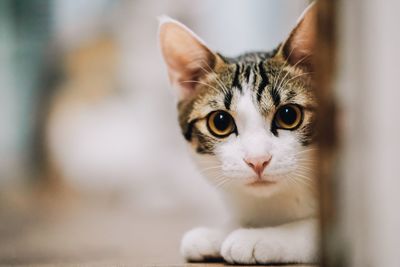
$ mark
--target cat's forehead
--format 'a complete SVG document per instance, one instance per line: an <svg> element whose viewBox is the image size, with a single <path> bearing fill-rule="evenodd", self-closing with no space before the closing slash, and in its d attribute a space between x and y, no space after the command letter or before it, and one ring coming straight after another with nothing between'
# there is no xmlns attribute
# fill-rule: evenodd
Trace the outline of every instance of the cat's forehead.
<svg viewBox="0 0 400 267"><path fill-rule="evenodd" d="M193 119L206 116L210 111L222 109L233 113L237 112L237 105L240 99L249 93L252 97L252 101L261 114L267 117L283 104L294 103L304 106L312 106L315 102L313 94L310 88L310 81L309 74L297 68L290 66L284 61L273 58L271 53L255 53L244 55L235 59L228 59L224 58L226 64L215 71L209 73L201 85L203 88L195 100L190 118Z"/></svg>

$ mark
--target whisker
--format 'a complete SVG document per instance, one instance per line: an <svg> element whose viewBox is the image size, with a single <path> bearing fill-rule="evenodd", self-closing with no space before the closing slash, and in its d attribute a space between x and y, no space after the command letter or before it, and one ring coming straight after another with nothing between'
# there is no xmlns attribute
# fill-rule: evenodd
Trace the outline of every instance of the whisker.
<svg viewBox="0 0 400 267"><path fill-rule="evenodd" d="M305 72L307 73L302 73L295 76L286 81L284 85L283 86L283 87L287 85L287 84L293 80L303 76L306 75L312 74L315 72Z"/></svg>
<svg viewBox="0 0 400 267"><path fill-rule="evenodd" d="M179 83L196 83L204 85L212 89L217 92L221 92L220 91L219 89L204 82L193 80L186 80Z"/></svg>
<svg viewBox="0 0 400 267"><path fill-rule="evenodd" d="M300 180L304 181L308 181L308 182L312 181L313 182L312 178L309 177L302 174L298 172L296 173L296 172L292 174L296 176L296 177L303 178Z"/></svg>
<svg viewBox="0 0 400 267"><path fill-rule="evenodd" d="M226 183L230 182L230 178L229 180L228 178L224 180L216 186L216 188L220 188L224 186Z"/></svg>
<svg viewBox="0 0 400 267"><path fill-rule="evenodd" d="M278 74L278 75L274 81L274 85L273 83L272 88L276 88L277 85L280 78L280 76L283 70L287 67L289 62L288 61L288 57L289 59L292 54L294 50L294 47L293 47L290 52L288 56L285 60L283 66Z"/></svg>
<svg viewBox="0 0 400 267"><path fill-rule="evenodd" d="M302 184L300 182L290 175L287 176L288 179L287 180L298 186L302 186Z"/></svg>
<svg viewBox="0 0 400 267"><path fill-rule="evenodd" d="M298 158L297 161L303 163L317 163L317 160L311 159L302 158Z"/></svg>
<svg viewBox="0 0 400 267"><path fill-rule="evenodd" d="M314 184L307 180L299 179L297 176L293 175L289 175L289 179L295 183L300 186L305 186L309 188L313 188Z"/></svg>
<svg viewBox="0 0 400 267"><path fill-rule="evenodd" d="M280 81L278 87L275 86L274 88L277 90L280 90L281 89L283 84L284 84L286 77L289 75L290 71L287 71L286 73ZM296 66L302 62L310 56L305 56L307 57L304 57L296 62L292 67L294 69L296 69ZM282 73L282 70L286 68L286 66L284 66L281 70ZM290 57L289 55L288 58ZM285 84L287 84L286 82Z"/></svg>
<svg viewBox="0 0 400 267"><path fill-rule="evenodd" d="M300 166L296 168L296 170L310 172L310 174L314 174L316 172L315 168L303 166Z"/></svg>
<svg viewBox="0 0 400 267"><path fill-rule="evenodd" d="M200 172L205 172L211 170L220 169L222 165L217 165L219 166L213 166L205 168L200 170Z"/></svg>
<svg viewBox="0 0 400 267"><path fill-rule="evenodd" d="M213 75L211 76L215 77L216 81L220 87L221 87L223 91L227 92L228 90L221 80L219 78L217 73L215 73L215 72L208 63L207 61L202 59L202 60L195 61L194 63L196 63L195 67L197 67L203 70L207 75ZM203 65L205 65L207 66L209 70L205 69ZM219 93L219 90L218 91Z"/></svg>
<svg viewBox="0 0 400 267"><path fill-rule="evenodd" d="M228 89L220 79L218 76L218 75L211 67L207 62L203 60L202 62L207 66L209 70L206 70L203 66L199 65L200 68L208 74L209 74L213 75L216 80L216 81L222 88L224 92L228 92L229 91Z"/></svg>
<svg viewBox="0 0 400 267"><path fill-rule="evenodd" d="M224 184L229 180L231 180L225 176L226 175L222 175L224 174L220 175L213 179L216 180L212 182L212 184L215 188L219 188L220 187Z"/></svg>

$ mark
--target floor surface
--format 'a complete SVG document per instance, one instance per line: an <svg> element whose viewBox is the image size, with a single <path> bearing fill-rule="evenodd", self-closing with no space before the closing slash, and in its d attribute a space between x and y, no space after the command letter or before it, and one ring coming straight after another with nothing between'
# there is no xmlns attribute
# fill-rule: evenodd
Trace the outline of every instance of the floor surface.
<svg viewBox="0 0 400 267"><path fill-rule="evenodd" d="M0 206L0 266L149 266L168 267L201 266L216 267L225 265L221 263L201 264L185 264L179 253L179 243L183 233L204 220L205 214L196 214L196 210L181 207L177 210L152 211L140 209L134 205L121 204L121 201L101 198L96 200L90 199L82 199L70 201L61 200L56 197L47 199L44 204L18 197L10 202L2 202Z"/></svg>

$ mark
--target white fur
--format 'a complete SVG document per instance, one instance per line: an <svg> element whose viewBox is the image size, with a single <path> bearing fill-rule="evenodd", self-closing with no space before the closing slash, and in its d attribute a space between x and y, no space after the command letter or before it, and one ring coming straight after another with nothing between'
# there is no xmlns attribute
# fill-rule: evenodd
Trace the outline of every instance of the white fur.
<svg viewBox="0 0 400 267"><path fill-rule="evenodd" d="M315 220L309 219L307 220L290 223L275 227L251 229L238 229L231 233L222 244L221 253L224 259L230 263L250 264L263 263L296 263L298 262L317 263L317 236L315 231L317 224Z"/></svg>
<svg viewBox="0 0 400 267"><path fill-rule="evenodd" d="M231 137L228 141L220 144L216 151L217 157L221 158L223 175L242 180L247 180L255 177L253 170L245 163L244 158L249 157L258 157L268 154L272 156L270 164L264 171L265 179L271 181L275 181L279 180L280 176L292 171L295 164L295 157L291 156L298 149L299 145L294 136L287 131L281 131L279 137L275 137L270 130L270 126L271 122L265 120L259 112L254 104L253 94L249 90L245 90L244 95L240 97L237 104L235 121L240 135Z"/></svg>
<svg viewBox="0 0 400 267"><path fill-rule="evenodd" d="M236 225L235 230L226 236L227 228L220 230L195 229L186 234L182 242L181 250L186 259L196 261L220 255L228 262L245 264L279 262L295 262L310 263L316 261L317 249L317 231L316 222L312 218L316 215L317 203L310 180L312 176L309 170L302 166L312 161L311 149L302 147L292 131L279 130L279 136L274 136L270 130L271 121L260 114L255 103L255 94L243 84L243 94L235 94L235 101L232 110L239 135L232 135L218 145L215 151L215 156L205 156L194 154L197 163L212 183L223 189L225 199L232 215L232 224ZM276 184L253 186L246 185L256 179L255 173L243 160L246 156L253 157L261 156L267 154L272 155L272 160L263 173L262 179Z"/></svg>
<svg viewBox="0 0 400 267"><path fill-rule="evenodd" d="M200 261L208 259L213 259L221 257L220 250L223 241L226 235L223 231L217 229L213 229L201 227L190 230L190 231L185 234L182 240L181 245L181 254L187 259L194 261Z"/></svg>

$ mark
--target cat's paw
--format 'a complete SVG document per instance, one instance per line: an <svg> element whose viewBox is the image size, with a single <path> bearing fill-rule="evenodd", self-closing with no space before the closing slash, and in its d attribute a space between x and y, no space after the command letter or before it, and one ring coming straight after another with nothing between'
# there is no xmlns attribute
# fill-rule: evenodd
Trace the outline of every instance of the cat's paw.
<svg viewBox="0 0 400 267"><path fill-rule="evenodd" d="M215 229L203 228L195 228L185 234L181 242L181 247L180 249L181 253L187 261L202 261L221 258L220 250L221 246L224 236L221 232Z"/></svg>
<svg viewBox="0 0 400 267"><path fill-rule="evenodd" d="M285 256L286 250L284 245L277 235L272 231L257 229L238 229L230 234L223 243L221 251L222 256L228 263L251 264L259 263L260 264L270 263L285 262Z"/></svg>

